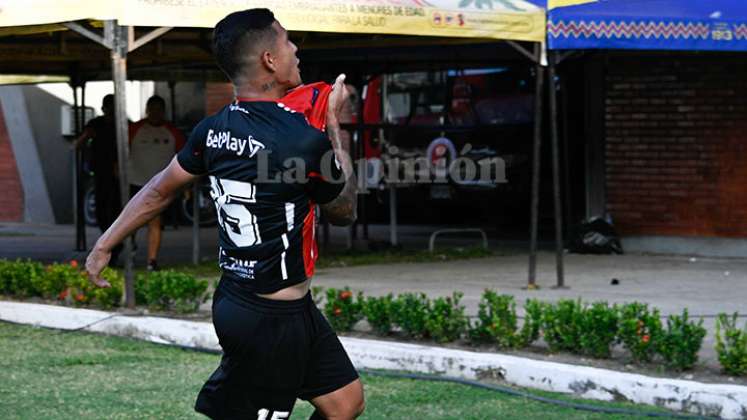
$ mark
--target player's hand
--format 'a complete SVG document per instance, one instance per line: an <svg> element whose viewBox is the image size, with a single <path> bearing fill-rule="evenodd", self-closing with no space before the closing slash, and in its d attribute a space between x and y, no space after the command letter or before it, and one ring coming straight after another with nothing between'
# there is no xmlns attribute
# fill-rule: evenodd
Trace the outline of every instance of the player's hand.
<svg viewBox="0 0 747 420"><path fill-rule="evenodd" d="M338 125L345 101L347 100L348 94L345 84L345 74L340 74L336 79L333 85L331 94L328 101L327 118L327 125Z"/></svg>
<svg viewBox="0 0 747 420"><path fill-rule="evenodd" d="M106 268L111 258L111 252L102 250L98 248L94 247L90 254L88 255L85 266L88 276L89 281L99 287L106 288L111 287L110 283L101 276L101 272Z"/></svg>

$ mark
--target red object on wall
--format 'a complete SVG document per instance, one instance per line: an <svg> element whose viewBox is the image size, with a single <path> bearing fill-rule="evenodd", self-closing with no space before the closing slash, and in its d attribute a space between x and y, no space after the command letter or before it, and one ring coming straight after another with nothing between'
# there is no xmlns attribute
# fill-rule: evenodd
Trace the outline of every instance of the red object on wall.
<svg viewBox="0 0 747 420"><path fill-rule="evenodd" d="M367 124L376 124L381 123L383 119L382 114L381 77L376 77L367 84L366 95L363 107L363 121ZM372 140L375 136L373 130L366 130L363 137L364 143L364 158L380 157L382 152L380 144L373 145Z"/></svg>
<svg viewBox="0 0 747 420"><path fill-rule="evenodd" d="M0 104L0 191L3 191L0 195L0 221L5 221L18 222L23 221L23 204L24 200L22 187L9 137L5 123L3 110Z"/></svg>

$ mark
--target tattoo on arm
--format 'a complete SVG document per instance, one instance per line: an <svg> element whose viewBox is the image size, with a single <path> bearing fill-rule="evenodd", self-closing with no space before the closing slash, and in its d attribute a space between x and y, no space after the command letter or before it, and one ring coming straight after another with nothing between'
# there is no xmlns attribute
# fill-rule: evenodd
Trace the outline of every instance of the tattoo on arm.
<svg viewBox="0 0 747 420"><path fill-rule="evenodd" d="M349 153L343 148L340 135L341 133L339 126L334 124L327 126L327 132L337 158L341 165L343 173L345 177L345 185L341 193L335 199L328 203L321 206L325 215L331 224L339 226L344 226L352 224L357 219L357 181Z"/></svg>

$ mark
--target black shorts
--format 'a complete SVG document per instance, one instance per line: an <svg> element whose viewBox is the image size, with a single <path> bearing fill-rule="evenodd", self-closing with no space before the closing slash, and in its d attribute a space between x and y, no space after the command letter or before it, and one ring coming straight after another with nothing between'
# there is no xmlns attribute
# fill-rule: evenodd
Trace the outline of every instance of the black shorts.
<svg viewBox="0 0 747 420"><path fill-rule="evenodd" d="M220 365L204 385L197 398L195 410L213 419L239 419L273 418L273 413L282 418L288 418L297 398L309 400L336 390L354 381L358 375L338 338L311 298L310 293L301 299L290 301L269 300L252 294L240 293L232 287L231 280L222 279L214 294L213 307L213 323L224 353Z"/></svg>

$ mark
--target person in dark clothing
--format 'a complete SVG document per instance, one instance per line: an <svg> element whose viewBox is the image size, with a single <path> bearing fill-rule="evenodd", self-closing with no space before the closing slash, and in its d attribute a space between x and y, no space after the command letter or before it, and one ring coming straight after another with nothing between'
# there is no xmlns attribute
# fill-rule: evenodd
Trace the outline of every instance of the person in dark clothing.
<svg viewBox="0 0 747 420"><path fill-rule="evenodd" d="M97 224L103 234L113 223L121 210L121 201L118 176L118 164L115 126L114 121L114 95L110 94L103 98L101 109L104 115L90 120L86 125L82 134L72 143L76 149L91 139L92 156L92 165L94 173L95 197L95 203ZM117 258L123 246L119 245L112 252L112 263L116 263Z"/></svg>

